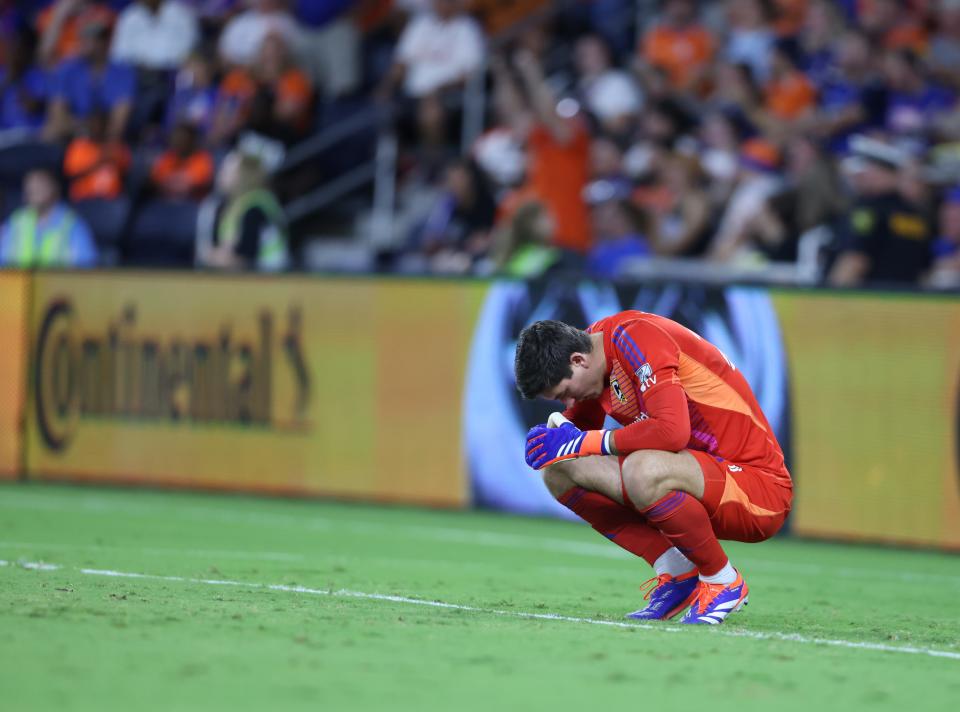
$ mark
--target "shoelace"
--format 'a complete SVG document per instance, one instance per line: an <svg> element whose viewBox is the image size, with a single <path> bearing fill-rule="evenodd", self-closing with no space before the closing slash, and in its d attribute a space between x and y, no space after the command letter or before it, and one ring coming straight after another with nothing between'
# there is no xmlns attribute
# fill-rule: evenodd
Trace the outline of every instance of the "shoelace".
<svg viewBox="0 0 960 712"><path fill-rule="evenodd" d="M673 577L669 574L664 573L654 577L646 581L640 585L640 591L645 593L642 600L649 600L653 592L662 585L670 581Z"/></svg>
<svg viewBox="0 0 960 712"><path fill-rule="evenodd" d="M726 584L712 584L700 581L697 586L697 592L695 601L693 607L697 614L702 614L717 596L726 586Z"/></svg>

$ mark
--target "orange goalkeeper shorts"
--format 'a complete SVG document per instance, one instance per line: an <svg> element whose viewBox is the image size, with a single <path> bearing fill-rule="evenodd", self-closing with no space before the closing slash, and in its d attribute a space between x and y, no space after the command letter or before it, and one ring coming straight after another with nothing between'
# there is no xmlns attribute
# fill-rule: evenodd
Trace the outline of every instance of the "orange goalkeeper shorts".
<svg viewBox="0 0 960 712"><path fill-rule="evenodd" d="M723 539L747 542L762 541L774 535L782 526L791 508L793 492L788 478L753 466L720 460L704 452L688 450L699 462L703 473L705 486L701 500L706 509L717 537Z"/></svg>

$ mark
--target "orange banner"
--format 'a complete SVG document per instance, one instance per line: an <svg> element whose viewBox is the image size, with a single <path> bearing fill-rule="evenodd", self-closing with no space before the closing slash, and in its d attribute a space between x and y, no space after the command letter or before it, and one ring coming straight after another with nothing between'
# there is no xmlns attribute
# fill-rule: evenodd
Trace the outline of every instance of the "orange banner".
<svg viewBox="0 0 960 712"><path fill-rule="evenodd" d="M801 535L960 548L960 469L958 465L958 411L960 400L960 300L917 295L809 293L777 294L775 300L789 356L793 427L793 469L797 479L792 531Z"/></svg>
<svg viewBox="0 0 960 712"><path fill-rule="evenodd" d="M6 271L0 271L0 479L15 479L22 469L22 425L26 377L26 363L27 323L26 314L29 284L29 276L25 273Z"/></svg>
<svg viewBox="0 0 960 712"><path fill-rule="evenodd" d="M468 489L461 459L460 409L467 349L485 286L447 283L126 273L37 274L31 318L37 377L32 380L27 425L27 462L31 478L126 482L331 496L454 506L466 505Z"/></svg>

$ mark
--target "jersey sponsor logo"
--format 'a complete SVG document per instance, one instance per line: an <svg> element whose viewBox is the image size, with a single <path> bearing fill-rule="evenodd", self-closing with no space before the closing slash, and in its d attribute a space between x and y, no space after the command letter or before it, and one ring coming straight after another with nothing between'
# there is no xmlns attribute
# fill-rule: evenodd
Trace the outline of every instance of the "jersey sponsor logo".
<svg viewBox="0 0 960 712"><path fill-rule="evenodd" d="M732 464L728 464L727 466L728 470L732 473L742 472L743 468L739 466Z"/></svg>
<svg viewBox="0 0 960 712"><path fill-rule="evenodd" d="M650 418L649 414L645 412L640 412L640 414L636 417L635 422L640 422L646 420Z"/></svg>
<svg viewBox="0 0 960 712"><path fill-rule="evenodd" d="M626 404L627 399L620 386L617 379L614 377L611 378L610 386L616 396L616 397L621 404Z"/></svg>
<svg viewBox="0 0 960 712"><path fill-rule="evenodd" d="M890 216L890 228L893 233L901 237L912 240L924 240L927 236L927 227L925 222L920 216L906 213L895 213Z"/></svg>
<svg viewBox="0 0 960 712"><path fill-rule="evenodd" d="M642 394L644 392L649 388L656 384L657 380L656 374L654 376L653 370L649 363L644 363L638 368L634 372L640 384L640 390Z"/></svg>

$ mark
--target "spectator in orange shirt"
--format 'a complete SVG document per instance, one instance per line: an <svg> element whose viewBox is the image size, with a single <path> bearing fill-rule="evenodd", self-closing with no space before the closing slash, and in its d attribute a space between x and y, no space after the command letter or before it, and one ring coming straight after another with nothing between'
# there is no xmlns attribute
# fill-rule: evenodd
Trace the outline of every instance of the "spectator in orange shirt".
<svg viewBox="0 0 960 712"><path fill-rule="evenodd" d="M794 42L787 40L780 40L771 51L771 78L764 88L766 111L776 120L783 122L792 122L808 113L815 107L817 95L815 87L799 67L799 51Z"/></svg>
<svg viewBox="0 0 960 712"><path fill-rule="evenodd" d="M257 62L251 69L235 68L226 75L220 85L211 140L214 145L228 143L244 128L248 128L290 144L309 131L312 112L313 88L305 73L294 65L284 39L280 34L270 34L263 40Z"/></svg>
<svg viewBox="0 0 960 712"><path fill-rule="evenodd" d="M709 32L697 22L697 6L695 0L667 0L660 21L644 35L640 56L649 64L666 72L672 86L680 91L692 90L700 93L704 88L705 76L714 53L714 42Z"/></svg>
<svg viewBox="0 0 960 712"><path fill-rule="evenodd" d="M804 25L809 7L809 0L774 0L774 20L773 25L778 37L792 37L798 35Z"/></svg>
<svg viewBox="0 0 960 712"><path fill-rule="evenodd" d="M129 148L120 142L106 139L107 118L102 112L95 112L87 119L85 135L76 138L68 145L64 160L64 173L69 182L69 196L72 201L95 199L114 199L122 193L124 177L129 167L131 158Z"/></svg>
<svg viewBox="0 0 960 712"><path fill-rule="evenodd" d="M38 15L36 21L37 30L41 37L40 56L42 64L52 67L67 59L77 56L80 52L82 31L83 27L91 22L112 26L116 15L107 5L86 0L57 0Z"/></svg>
<svg viewBox="0 0 960 712"><path fill-rule="evenodd" d="M228 72L220 82L216 96L211 127L209 135L209 143L213 146L223 146L231 143L245 126L249 116L250 107L257 90L256 83L248 70L238 67Z"/></svg>
<svg viewBox="0 0 960 712"><path fill-rule="evenodd" d="M169 149L158 157L153 164L150 175L151 184L157 192L165 198L199 200L205 197L210 191L214 176L214 163L211 154L207 151L198 147L199 132L195 126L187 122L179 122L171 133Z"/></svg>
<svg viewBox="0 0 960 712"><path fill-rule="evenodd" d="M270 34L263 41L253 73L257 88L251 109L251 127L255 130L289 144L301 138L309 131L312 115L313 87L305 72L295 65L285 39L279 34Z"/></svg>
<svg viewBox="0 0 960 712"><path fill-rule="evenodd" d="M858 20L864 31L873 39L887 49L909 49L921 55L926 53L928 39L927 32L916 11L900 0L861 0L858 4Z"/></svg>
<svg viewBox="0 0 960 712"><path fill-rule="evenodd" d="M503 107L517 135L526 137L528 154L527 183L521 190L523 197L543 203L556 229L553 245L584 254L591 245L589 214L583 196L589 173L590 138L576 102L569 98L558 102L546 82L539 61L531 51L519 51L512 62L520 77L527 101L514 81L512 73L502 60L494 60L493 65L499 90L503 97Z"/></svg>

